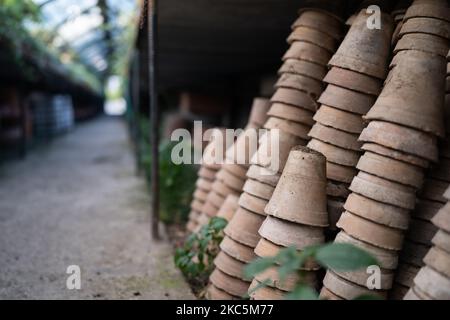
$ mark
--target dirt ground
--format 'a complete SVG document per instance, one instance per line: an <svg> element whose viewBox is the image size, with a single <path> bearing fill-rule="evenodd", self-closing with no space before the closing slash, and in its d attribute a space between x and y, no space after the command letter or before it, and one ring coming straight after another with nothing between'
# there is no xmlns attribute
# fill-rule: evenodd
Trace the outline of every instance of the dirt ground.
<svg viewBox="0 0 450 320"><path fill-rule="evenodd" d="M195 299L190 289L173 263L172 247L167 240L158 242L152 241L149 232L149 205L150 201L144 180L135 176L133 155L128 140L126 127L122 120L104 117L78 126L74 131L53 141L50 145L32 151L26 159L0 166L0 299ZM69 265L78 265L81 269L81 290L67 290L66 281L69 276L66 272Z"/></svg>

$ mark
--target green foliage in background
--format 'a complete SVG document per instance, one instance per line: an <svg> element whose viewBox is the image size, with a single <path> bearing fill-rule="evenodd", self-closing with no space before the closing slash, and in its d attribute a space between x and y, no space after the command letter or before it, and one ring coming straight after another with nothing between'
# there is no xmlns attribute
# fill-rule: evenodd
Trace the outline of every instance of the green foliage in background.
<svg viewBox="0 0 450 320"><path fill-rule="evenodd" d="M226 219L215 217L210 220L208 224L202 227L200 231L189 236L189 237L182 248L178 248L175 255L175 264L185 275L189 279L202 279L203 284L205 285L214 267L213 261L219 252L219 246L224 236L223 230L227 224Z"/></svg>
<svg viewBox="0 0 450 320"><path fill-rule="evenodd" d="M163 222L168 223L179 223L187 221L190 210L190 204L192 200L192 195L195 189L195 184L197 177L196 169L194 165L177 165L172 162L171 157L172 149L177 142L164 141L160 144L159 149L160 175L160 217ZM141 137L140 145L141 163L146 175L148 181L150 184L152 158L150 144L148 140L149 124L148 119L141 117L140 123Z"/></svg>
<svg viewBox="0 0 450 320"><path fill-rule="evenodd" d="M270 268L274 267L277 268L280 280L284 282L288 275L297 274L299 277L299 281L293 291L286 296L287 299L294 300L318 300L319 296L315 289L308 286L304 281L304 273L300 268L305 265L307 261L313 260L323 267L327 269L339 271L353 271L362 269L372 265L378 265L376 259L363 250L353 245L345 243L331 243L322 245L308 247L300 252L293 247L287 248L279 251L277 255L273 257L259 258L247 266L244 271L245 276L250 279ZM256 287L253 291L258 290L261 286L265 286L271 283L272 279L266 279L261 285ZM376 297L369 296L365 296L357 299L376 299Z"/></svg>

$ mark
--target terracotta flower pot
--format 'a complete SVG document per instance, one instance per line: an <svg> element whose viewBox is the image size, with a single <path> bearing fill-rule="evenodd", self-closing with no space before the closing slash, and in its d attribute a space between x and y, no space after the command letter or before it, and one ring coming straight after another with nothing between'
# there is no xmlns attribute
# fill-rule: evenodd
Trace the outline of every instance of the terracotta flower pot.
<svg viewBox="0 0 450 320"><path fill-rule="evenodd" d="M244 263L249 263L257 258L252 247L247 246L235 241L227 236L225 236L223 240L220 244L220 249L227 254L232 257Z"/></svg>
<svg viewBox="0 0 450 320"><path fill-rule="evenodd" d="M214 263L216 267L217 268L224 273L228 275L245 281L243 274L243 270L246 264L237 260L230 256L225 253L226 252L221 251L219 253L214 260Z"/></svg>
<svg viewBox="0 0 450 320"><path fill-rule="evenodd" d="M224 291L218 288L212 284L211 283L208 287L206 295L206 298L209 300L237 300L241 299L240 297L236 297L232 295L231 295Z"/></svg>
<svg viewBox="0 0 450 320"><path fill-rule="evenodd" d="M345 199L349 196L350 193L349 189L348 189L350 185L345 183L341 183L337 181L333 181L328 178L327 185L327 195L333 197Z"/></svg>
<svg viewBox="0 0 450 320"><path fill-rule="evenodd" d="M289 247L293 246L297 248L297 250L301 250L309 246L319 244L324 242L323 229L318 227L311 227L290 222L268 216L259 230L260 236L274 243L285 247Z"/></svg>
<svg viewBox="0 0 450 320"><path fill-rule="evenodd" d="M227 186L235 191L235 193L240 194L238 193L242 192L242 188L245 182L245 180L241 178L235 176L224 169L221 169L217 174L217 178L222 180L223 183Z"/></svg>
<svg viewBox="0 0 450 320"><path fill-rule="evenodd" d="M357 215L371 221L393 228L403 230L408 230L410 218L408 210L393 206L361 196L355 193L351 193L348 197L344 207L347 211L355 215Z"/></svg>
<svg viewBox="0 0 450 320"><path fill-rule="evenodd" d="M208 202L215 206L213 207L219 208L223 205L225 201L225 197L213 191L212 191L208 194L207 198L207 202Z"/></svg>
<svg viewBox="0 0 450 320"><path fill-rule="evenodd" d="M403 23L403 26L400 32L400 36L411 33L424 33L438 36L446 39L450 39L450 31L448 27L448 22L441 20L437 19L423 18L411 18Z"/></svg>
<svg viewBox="0 0 450 320"><path fill-rule="evenodd" d="M276 188L265 210L266 213L281 219L312 226L324 227L328 226L328 215L326 205L326 159L322 154L304 147L294 147L291 151L282 175Z"/></svg>
<svg viewBox="0 0 450 320"><path fill-rule="evenodd" d="M217 138L224 135L226 130L225 128L214 128L210 133L208 138L210 142L208 144L204 150L202 158L202 166L208 168L212 170L218 171L221 167L221 162L222 164L225 157L226 151L231 145L232 141L226 141L226 143L220 143L224 139ZM217 156L215 155L220 152L220 155Z"/></svg>
<svg viewBox="0 0 450 320"><path fill-rule="evenodd" d="M285 132L298 137L303 140L305 144L308 139L309 141L308 133L312 126L302 124L297 122L291 121L284 119L278 118L271 116L264 126L265 129L278 129Z"/></svg>
<svg viewBox="0 0 450 320"><path fill-rule="evenodd" d="M359 141L375 143L391 149L409 154L434 162L438 162L438 153L436 137L432 135L417 130L392 123L379 121L371 121L368 126L364 129L359 138Z"/></svg>
<svg viewBox="0 0 450 320"><path fill-rule="evenodd" d="M318 100L319 104L325 105L346 111L354 113L361 115L365 115L370 109L377 99L373 96L369 95L358 92L330 84L329 84Z"/></svg>
<svg viewBox="0 0 450 320"><path fill-rule="evenodd" d="M321 65L311 62L303 60L287 59L283 64L278 71L279 76L284 73L297 74L312 78L317 80L321 82L327 73L327 69L325 66Z"/></svg>
<svg viewBox="0 0 450 320"><path fill-rule="evenodd" d="M296 122L309 126L312 126L314 123L313 117L314 113L310 111L305 109L284 104L278 103L274 103L270 109L267 115Z"/></svg>
<svg viewBox="0 0 450 320"><path fill-rule="evenodd" d="M380 155L370 152L365 152L358 162L357 169L385 179L407 185L418 189L423 185L424 177L424 172L422 168L412 165Z"/></svg>
<svg viewBox="0 0 450 320"><path fill-rule="evenodd" d="M265 98L257 97L258 98L254 98L248 123L253 125L255 127L260 127L264 124L267 119L267 111L269 110L270 106L270 100Z"/></svg>
<svg viewBox="0 0 450 320"><path fill-rule="evenodd" d="M443 102L442 95L445 89L443 80L446 66L445 59L418 51L403 51L408 54L402 54L402 58L397 60L397 66L393 69L385 83L383 90L374 105L366 115L364 119L373 120L379 120L391 122L410 127L442 137L445 136L445 129L443 119ZM423 107L425 104L427 107L425 113Z"/></svg>
<svg viewBox="0 0 450 320"><path fill-rule="evenodd" d="M423 267L419 272L414 280L415 286L433 299L436 300L450 300L450 279L429 267Z"/></svg>
<svg viewBox="0 0 450 320"><path fill-rule="evenodd" d="M327 34L338 40L342 39L343 28L341 19L327 11L315 8L306 8L299 11L300 15L298 19L292 24L292 29L302 26L318 30Z"/></svg>
<svg viewBox="0 0 450 320"><path fill-rule="evenodd" d="M336 295L346 300L352 300L361 296L366 295L378 295L382 298L386 298L386 292L378 290L371 290L366 287L361 286L357 285L338 276L334 272L328 271L323 281L324 286L330 291Z"/></svg>
<svg viewBox="0 0 450 320"><path fill-rule="evenodd" d="M348 150L338 147L328 143L326 143L316 139L311 139L307 146L312 149L317 151L325 155L327 159L327 161L345 166L356 166L359 160L361 153L356 151Z"/></svg>
<svg viewBox="0 0 450 320"><path fill-rule="evenodd" d="M212 186L212 182L202 178L198 178L196 184L197 188L198 188L207 192L209 192L210 191Z"/></svg>
<svg viewBox="0 0 450 320"><path fill-rule="evenodd" d="M198 217L200 214L199 212L192 210L191 210L189 214L189 219L195 221Z"/></svg>
<svg viewBox="0 0 450 320"><path fill-rule="evenodd" d="M450 203L448 203L443 207L442 207L438 213L434 216L432 220L433 224L439 228L449 233L450 233Z"/></svg>
<svg viewBox="0 0 450 320"><path fill-rule="evenodd" d="M391 43L391 47L395 48L398 42L399 38L399 34L401 29L403 25L403 22L401 21L399 21L396 26L393 33Z"/></svg>
<svg viewBox="0 0 450 320"><path fill-rule="evenodd" d="M344 299L336 295L325 287L322 287L321 291L320 292L320 299L325 300L344 300Z"/></svg>
<svg viewBox="0 0 450 320"><path fill-rule="evenodd" d="M413 188L383 179L367 173L360 171L351 183L350 190L373 200L374 200L402 208L410 210L414 209L416 196L415 191Z"/></svg>
<svg viewBox="0 0 450 320"><path fill-rule="evenodd" d="M216 268L210 276L210 280L213 284L215 286L231 295L238 297L243 297L247 292L250 283L228 275Z"/></svg>
<svg viewBox="0 0 450 320"><path fill-rule="evenodd" d="M256 213L265 216L266 214L264 210L268 202L268 200L262 199L245 192L243 193L242 193L239 199L239 205L244 208L254 213Z"/></svg>
<svg viewBox="0 0 450 320"><path fill-rule="evenodd" d="M398 263L398 252L396 251L383 249L357 239L349 235L345 231L341 231L336 237L335 242L340 243L348 243L358 247L364 250L372 255L376 259L379 264L380 268L391 270L396 270Z"/></svg>
<svg viewBox="0 0 450 320"><path fill-rule="evenodd" d="M381 22L384 27L379 30L372 30L367 27L367 21L370 16L365 10L362 10L355 19L347 35L334 56L329 63L330 65L352 70L358 72L382 79L383 80L387 73L387 62L390 52L390 45L393 28L393 22L390 15L383 13L381 15Z"/></svg>
<svg viewBox="0 0 450 320"><path fill-rule="evenodd" d="M380 79L374 77L368 76L362 73L357 72L350 70L337 67L332 67L323 80L326 83L352 90L365 94L371 95L378 96L381 91L382 83Z"/></svg>
<svg viewBox="0 0 450 320"><path fill-rule="evenodd" d="M445 276L450 279L450 255L444 251L438 248L434 247L433 248L432 247L426 256L425 256L424 260L427 265Z"/></svg>
<svg viewBox="0 0 450 320"><path fill-rule="evenodd" d="M253 128L248 128L243 132L241 133L232 146L228 149L226 153L227 163L230 163L246 167L248 166L251 158L256 151L258 146L258 142L260 135L257 129Z"/></svg>
<svg viewBox="0 0 450 320"><path fill-rule="evenodd" d="M365 126L362 118L360 115L348 112L338 109L324 105L321 106L314 116L314 120L323 125L337 129L343 131L359 135Z"/></svg>
<svg viewBox="0 0 450 320"><path fill-rule="evenodd" d="M290 45L296 41L308 42L316 45L328 51L332 54L336 51L337 47L337 40L331 36L318 30L307 27L300 26L295 28L289 36L287 41Z"/></svg>
<svg viewBox="0 0 450 320"><path fill-rule="evenodd" d="M443 196L449 185L445 182L441 181L435 179L427 178L423 187L419 192L419 196L422 198L429 200L440 202L443 204L446 204L448 199L447 198Z"/></svg>
<svg viewBox="0 0 450 320"><path fill-rule="evenodd" d="M208 193L203 190L199 189L198 189L194 192L193 197L196 199L202 202L205 202L207 198L208 194Z"/></svg>
<svg viewBox="0 0 450 320"><path fill-rule="evenodd" d="M406 235L408 239L417 243L426 245L431 247L432 243L432 239L437 232L438 228L430 222L416 219L411 219L410 227Z"/></svg>
<svg viewBox="0 0 450 320"><path fill-rule="evenodd" d="M202 213L198 216L197 221L197 225L195 231L196 232L200 231L201 227L208 224L211 218L211 217L206 214L206 213Z"/></svg>
<svg viewBox="0 0 450 320"><path fill-rule="evenodd" d="M198 176L206 180L213 181L215 178L217 171L209 169L205 167L201 167L198 173Z"/></svg>
<svg viewBox="0 0 450 320"><path fill-rule="evenodd" d="M271 171L277 170L280 174L283 170L291 149L297 145L305 145L306 141L298 137L283 130L279 130L277 135L270 131L265 133L260 140L260 145L257 152L251 160L251 164L271 169ZM273 143L277 142L278 138L278 142L279 150L273 150Z"/></svg>
<svg viewBox="0 0 450 320"><path fill-rule="evenodd" d="M326 167L327 173L327 177L332 180L348 184L350 184L355 176L357 175L358 171L353 167L345 166L333 163L329 161L327 161Z"/></svg>
<svg viewBox="0 0 450 320"><path fill-rule="evenodd" d="M252 195L269 201L275 189L274 187L260 182L252 179L247 179L243 188L243 191Z"/></svg>
<svg viewBox="0 0 450 320"><path fill-rule="evenodd" d="M364 268L361 270L343 272L345 271L334 271L334 273L343 279L366 288L367 280L373 275L367 273ZM388 290L392 289L393 285L394 277L394 271L381 269L380 278L380 290Z"/></svg>
<svg viewBox="0 0 450 320"><path fill-rule="evenodd" d="M405 263L416 266L416 267L420 267L424 266L423 259L428 252L431 246L412 242L411 240L405 239L402 251L400 253L400 260Z"/></svg>
<svg viewBox="0 0 450 320"><path fill-rule="evenodd" d="M187 223L186 228L188 231L192 233L195 232L196 228L197 228L197 224L196 222L191 220Z"/></svg>
<svg viewBox="0 0 450 320"><path fill-rule="evenodd" d="M198 212L201 212L203 207L204 203L196 199L194 199L191 204L191 209Z"/></svg>
<svg viewBox="0 0 450 320"><path fill-rule="evenodd" d="M245 167L245 166L233 163L226 163L222 165L222 168L235 176L240 178L245 179L247 171L247 167Z"/></svg>
<svg viewBox="0 0 450 320"><path fill-rule="evenodd" d="M337 224L338 227L342 229L348 234L353 237L360 240L388 250L401 250L404 236L401 230L390 228L380 224L375 223L355 215L348 212L344 212Z"/></svg>
<svg viewBox="0 0 450 320"><path fill-rule="evenodd" d="M326 50L316 45L306 42L295 41L290 47L283 57L283 61L290 59L303 60L319 64L320 65L326 66L332 55Z"/></svg>
<svg viewBox="0 0 450 320"><path fill-rule="evenodd" d="M282 300L285 298L286 292L279 290L275 288L267 287L257 287L262 285L258 282L255 278L249 288L249 294L251 299L254 300Z"/></svg>
<svg viewBox="0 0 450 320"><path fill-rule="evenodd" d="M433 244L437 247L447 252L448 253L450 253L450 233L446 232L443 230L439 230L436 234L432 240Z"/></svg>
<svg viewBox="0 0 450 320"><path fill-rule="evenodd" d="M411 212L412 217L423 220L428 221L432 221L432 220L443 206L443 204L439 202L422 199L419 198L416 204L415 210Z"/></svg>
<svg viewBox="0 0 450 320"><path fill-rule="evenodd" d="M203 206L201 212L202 214L206 214L207 216L211 218L216 216L219 209L219 208L214 205L214 204L209 201L207 201Z"/></svg>
<svg viewBox="0 0 450 320"><path fill-rule="evenodd" d="M271 102L273 103L277 102L299 107L315 112L318 107L315 99L308 95L307 93L293 89L285 88L278 88L273 96L272 95Z"/></svg>
<svg viewBox="0 0 450 320"><path fill-rule="evenodd" d="M404 286L409 287L413 287L414 285L414 279L420 269L420 267L418 267L404 263L399 266L399 267L397 271L397 275L395 279L396 282Z"/></svg>
<svg viewBox="0 0 450 320"><path fill-rule="evenodd" d="M343 131L330 127L325 126L319 123L316 123L309 132L308 136L316 139L333 145L339 147L350 150L359 151L361 150L362 143L358 141L359 134L354 134Z"/></svg>
<svg viewBox="0 0 450 320"><path fill-rule="evenodd" d="M275 187L276 187L280 178L280 174L279 173L275 173L268 169L257 165L251 165L247 173L247 177Z"/></svg>
<svg viewBox="0 0 450 320"><path fill-rule="evenodd" d="M324 88L322 82L311 78L296 74L292 74L284 73L279 78L276 84L275 83L275 88L288 88L306 92L309 95L314 98L318 98L323 91Z"/></svg>
<svg viewBox="0 0 450 320"><path fill-rule="evenodd" d="M251 212L240 207L236 212L233 218L227 226L224 231L227 236L236 241L240 243L255 248L259 240L258 230L264 221L265 217Z"/></svg>
<svg viewBox="0 0 450 320"><path fill-rule="evenodd" d="M263 272L256 275L255 278L258 281L262 283L268 279L268 286L284 291L288 292L293 291L300 279L297 274L290 274L282 281L278 273L278 268L274 267L268 269ZM317 287L317 272L313 271L304 271L303 279L304 283L312 287Z"/></svg>
<svg viewBox="0 0 450 320"><path fill-rule="evenodd" d="M234 215L239 206L238 207L238 202L239 198L235 195L228 195L223 204L220 208L217 214L217 216L223 218L228 221L230 221Z"/></svg>
<svg viewBox="0 0 450 320"><path fill-rule="evenodd" d="M222 180L216 180L213 184L211 188L211 190L223 196L224 197L228 196L230 194L234 194L235 192L235 191L224 184Z"/></svg>
<svg viewBox="0 0 450 320"><path fill-rule="evenodd" d="M372 152L381 155L410 164L415 165L424 169L427 169L429 166L429 161L397 150L385 147L381 145L374 143L364 143L361 150Z"/></svg>
<svg viewBox="0 0 450 320"><path fill-rule="evenodd" d="M450 22L450 10L446 4L440 5L436 2L432 2L428 3L423 3L421 4L415 3L409 7L405 14L404 19L405 20L412 18L422 17L429 18L439 19L445 21Z"/></svg>
<svg viewBox="0 0 450 320"><path fill-rule="evenodd" d="M448 40L440 37L429 34L417 33L412 33L408 34L404 34L396 43L394 51L394 55L398 53L405 50L413 50L422 51L427 53L436 54L441 56L446 57L448 50Z"/></svg>

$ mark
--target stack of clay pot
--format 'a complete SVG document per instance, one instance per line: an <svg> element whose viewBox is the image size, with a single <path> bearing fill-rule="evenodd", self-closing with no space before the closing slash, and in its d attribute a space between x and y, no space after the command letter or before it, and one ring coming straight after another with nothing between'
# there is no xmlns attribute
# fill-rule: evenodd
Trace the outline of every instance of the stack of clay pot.
<svg viewBox="0 0 450 320"><path fill-rule="evenodd" d="M308 148L299 146L292 149L281 177L269 202L265 209L267 217L259 230L260 239L255 249L256 255L260 257L270 257L276 255L279 250L289 247L294 247L300 252L306 247L323 243L325 239L324 230L328 225L328 215L326 207L326 160L323 155ZM299 281L298 274L288 275L285 281L281 281L278 272L278 268L274 267L256 276L249 292L252 299L258 300L277 299L285 296L287 292L292 291ZM313 287L317 287L317 276L318 264L308 263L301 268L304 274L302 281ZM255 286L268 280L268 287L261 290L252 290Z"/></svg>
<svg viewBox="0 0 450 320"><path fill-rule="evenodd" d="M413 285L404 298L406 300L450 300L450 201L450 189L447 190L443 197L447 200L446 205L436 214L432 220L438 231L432 240L434 246L429 250L424 259L425 265L422 267L413 281Z"/></svg>
<svg viewBox="0 0 450 320"><path fill-rule="evenodd" d="M220 208L224 202L227 196L231 194L237 196L241 194L246 178L246 174L252 153L256 152L258 140L258 129L263 126L267 118L267 112L270 104L268 99L260 98L255 98L253 104L248 124L243 133L240 134L236 141L230 146L226 152L226 160L218 172L215 180L206 196L206 200L201 210L201 214L198 220L197 231L201 226L206 225L211 218L216 216ZM254 146L254 150L250 149Z"/></svg>
<svg viewBox="0 0 450 320"><path fill-rule="evenodd" d="M390 54L390 41L392 30L392 21L389 15L382 13L381 17L383 28L379 30L372 30L367 28L368 14L362 9L355 19L350 29L338 50L329 63L331 68L324 80L328 85L318 101L321 105L314 117L316 123L308 134L311 138L308 147L324 154L327 158L328 196L328 211L330 215L331 230L335 230L335 225L343 210L343 205L349 193L348 189L353 178L357 173L356 166L361 155L361 143L357 139L364 128L363 117L373 105L381 90L383 81L387 74L388 64L388 58Z"/></svg>
<svg viewBox="0 0 450 320"><path fill-rule="evenodd" d="M330 292L336 297L344 299L352 299L362 294L378 294L384 297L393 284L394 272L398 265L398 255L403 246L403 238L409 226L410 212L415 207L417 190L422 187L425 167L438 160L437 138L444 136L443 103L447 48L444 56L440 46L422 48L418 45L414 47L398 49L391 64L391 69L382 91L374 105L365 117L369 123L358 139L365 144L361 147L365 152L358 163L359 174L353 179L350 188L351 192L344 206L345 210L337 224L341 231L336 240L355 244L370 252L378 259L381 270L381 288L377 290L369 290L366 285L369 275L365 270L347 273L328 271L324 280L325 296ZM414 18L426 11L417 9L416 1L406 13L397 48L406 35L419 35L423 39L446 36L444 29L449 30L445 20L429 17L433 13L440 15L441 10L428 10L425 18ZM447 28L440 28L444 24Z"/></svg>
<svg viewBox="0 0 450 320"><path fill-rule="evenodd" d="M193 195L193 200L191 204L191 211L189 215L189 221L186 228L191 232L197 229L198 225L198 220L201 215L202 209L208 194L216 177L217 172L221 169L221 164L215 163L214 158L216 153L216 149L221 147L217 143L218 140L214 138L214 137L225 133L225 129L213 129L210 138L210 142L207 146L203 155L201 167L198 172L198 178L196 182L196 189Z"/></svg>
<svg viewBox="0 0 450 320"><path fill-rule="evenodd" d="M300 10L300 16L293 25L293 31L287 41L292 45L283 57L284 62L279 71L280 77L275 86L276 91L271 100L272 104L268 113L269 117L264 126L268 131L260 138L258 150L252 159L251 163L239 202L239 208L225 229L225 238L221 244L222 258L216 262L216 269L210 277L211 283L210 290L216 293L220 290L230 296L239 297L246 294L250 284L236 273L230 274L229 269L222 264L225 255L242 268L255 258L254 249L258 243L260 238L258 231L266 217L264 209L271 198L287 160L291 148L297 145L306 145L308 138L307 134L314 122L313 117L317 107L316 100L323 91L322 81L327 71L327 64L338 45L342 35L342 22L333 14L321 9L309 8ZM278 149L273 148L274 141L278 143Z"/></svg>
<svg viewBox="0 0 450 320"><path fill-rule="evenodd" d="M403 19L408 8L411 4L413 0L400 0L396 5L394 9L391 13L392 16L395 24L395 28L392 37L392 46L395 47L395 46L398 41L400 31L403 25Z"/></svg>

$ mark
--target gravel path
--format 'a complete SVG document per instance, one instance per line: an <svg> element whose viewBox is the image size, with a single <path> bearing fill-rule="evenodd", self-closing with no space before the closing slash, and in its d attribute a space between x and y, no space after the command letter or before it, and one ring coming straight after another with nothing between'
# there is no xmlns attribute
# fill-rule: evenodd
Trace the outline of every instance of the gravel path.
<svg viewBox="0 0 450 320"><path fill-rule="evenodd" d="M78 126L75 131L55 140L49 145L32 152L26 160L0 166L0 299L194 299L192 293L173 263L172 248L168 241L152 242L149 233L148 209L150 201L144 181L134 175L134 161L128 141L126 127L122 120L104 117ZM68 290L66 286L68 265L78 265L81 269L81 290Z"/></svg>

